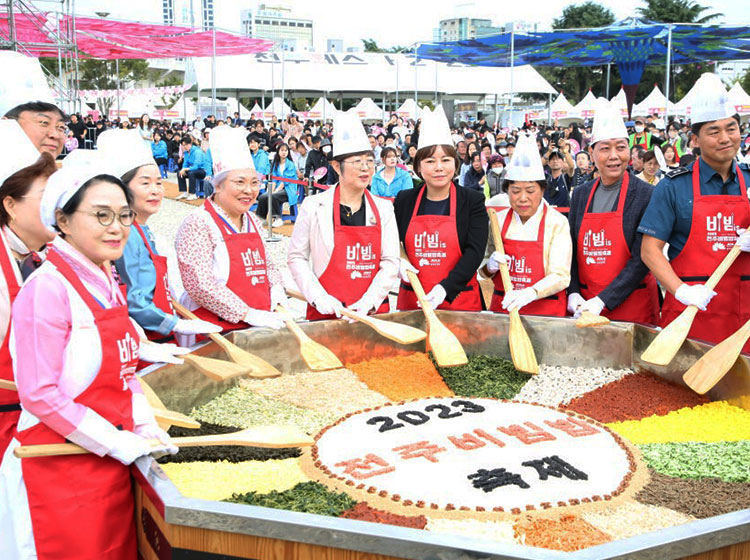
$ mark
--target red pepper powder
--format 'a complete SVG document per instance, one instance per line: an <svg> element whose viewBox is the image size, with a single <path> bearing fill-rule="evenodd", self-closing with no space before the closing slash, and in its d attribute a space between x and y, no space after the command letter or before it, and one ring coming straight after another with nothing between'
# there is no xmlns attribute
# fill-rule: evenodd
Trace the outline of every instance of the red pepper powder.
<svg viewBox="0 0 750 560"><path fill-rule="evenodd" d="M610 542L612 537L598 529L581 518L571 515L564 515L558 519L534 518L528 517L514 524L514 534L518 540L528 546L570 552Z"/></svg>
<svg viewBox="0 0 750 560"><path fill-rule="evenodd" d="M651 373L638 373L628 375L617 381L607 384L571 401L565 408L572 410L604 423L641 419L653 415L665 415L672 411L687 407L693 407L707 403L711 400L706 396L696 394L689 388L671 383Z"/></svg>
<svg viewBox="0 0 750 560"><path fill-rule="evenodd" d="M427 520L425 516L403 516L376 509L371 507L365 502L358 502L354 507L342 513L340 517L359 520L393 525L410 528L423 529L427 526Z"/></svg>

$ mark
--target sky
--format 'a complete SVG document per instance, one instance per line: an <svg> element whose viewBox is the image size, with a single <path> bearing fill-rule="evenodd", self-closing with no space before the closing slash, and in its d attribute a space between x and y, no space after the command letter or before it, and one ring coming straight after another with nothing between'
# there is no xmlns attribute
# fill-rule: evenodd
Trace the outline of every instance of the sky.
<svg viewBox="0 0 750 560"><path fill-rule="evenodd" d="M549 29L554 18L559 17L566 6L583 3L566 0L535 0L524 2L489 0L414 0L377 2L372 0L265 0L269 6L284 5L291 8L293 16L312 19L314 23L314 41L316 50L324 50L326 39L343 39L345 47L362 45L361 39L374 38L381 47L404 46L432 40L433 32L441 19L461 16L490 18L496 26L512 21L522 21L541 24L542 28ZM97 11L110 11L112 18L159 21L162 0L76 0L77 12L81 14L92 14ZM253 0L214 0L217 17L217 27L239 32L239 14L242 9L255 8L258 2ZM699 4L709 7L711 12L725 13L720 22L738 24L750 24L746 0L698 0ZM597 0L613 11L617 20L636 15L636 9L644 3L640 0ZM200 9L201 0L192 0L196 11ZM37 0L40 7L45 5L44 0ZM187 2L191 0L177 0L176 3ZM150 9L141 9L146 4Z"/></svg>

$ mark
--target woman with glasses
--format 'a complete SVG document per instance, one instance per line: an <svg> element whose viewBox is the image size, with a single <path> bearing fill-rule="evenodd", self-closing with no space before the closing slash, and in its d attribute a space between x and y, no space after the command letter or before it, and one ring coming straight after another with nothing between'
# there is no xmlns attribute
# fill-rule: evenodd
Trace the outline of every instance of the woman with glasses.
<svg viewBox="0 0 750 560"><path fill-rule="evenodd" d="M359 314L388 311L387 293L395 282L398 269L398 235L391 202L370 195L367 189L373 177L375 160L367 135L356 112L351 111L346 113L337 113L334 122L333 159L330 164L339 176L339 183L325 192L309 197L302 203L292 235L288 252L288 264L293 278L308 302L307 318L311 320L335 318L344 306Z"/></svg>
<svg viewBox="0 0 750 560"><path fill-rule="evenodd" d="M414 164L415 170L425 182L422 188L403 191L397 196L394 207L400 237L408 259L401 259L400 277L402 281L398 298L398 310L418 309L417 298L410 284L407 271L416 272L427 294L427 299L434 308L473 311L482 310L484 306L476 274L484 256L488 233L488 221L483 192L456 187L454 182L459 164L458 154L453 147L448 121L441 106L435 112L425 111L422 121L422 130Z"/></svg>
<svg viewBox="0 0 750 560"><path fill-rule="evenodd" d="M131 559L137 558L133 495L129 466L136 458L156 452L177 452L168 435L158 427L135 374L138 358L145 358L150 343L141 344L136 324L129 318L126 302L108 264L121 256L134 216L129 192L120 180L108 174L104 166L77 158L81 162L65 166L50 177L41 201L41 219L45 226L58 234L49 248L46 262L25 282L14 302L11 347L15 377L22 409L15 435L4 455L0 469L0 558L75 560L86 558ZM58 444L68 441L87 449L89 454L18 459L12 452L17 445Z"/></svg>
<svg viewBox="0 0 750 560"><path fill-rule="evenodd" d="M40 200L48 178L57 169L53 158L49 153L40 154L17 122L12 120L0 120L0 150L5 156L0 162L0 272L0 364L0 379L13 381L13 372L9 348L11 319L11 307L24 279L42 263L48 242L54 237L41 223L39 211ZM12 438L21 409L17 391L0 389L0 458Z"/></svg>
<svg viewBox="0 0 750 560"><path fill-rule="evenodd" d="M175 244L182 281L185 291L181 298L181 303L192 310L202 319L221 326L223 330L234 330L254 326L278 329L285 325L277 313L271 312L280 304L287 304L279 270L267 257L261 222L250 210L259 195L260 183L246 140L244 130L222 126L214 129L210 136L210 145L214 166L214 193L203 205L185 218L177 233Z"/></svg>
<svg viewBox="0 0 750 560"><path fill-rule="evenodd" d="M178 318L172 305L167 258L158 253L154 237L147 224L148 220L160 210L164 193L164 188L159 170L148 146L144 144L136 131L113 129L100 134L99 152L126 186L133 197L132 207L136 217L121 257L114 264L120 277L127 289L128 313L145 331L150 340L161 342L172 341L173 333L188 335L203 334L221 331L220 327L206 322Z"/></svg>

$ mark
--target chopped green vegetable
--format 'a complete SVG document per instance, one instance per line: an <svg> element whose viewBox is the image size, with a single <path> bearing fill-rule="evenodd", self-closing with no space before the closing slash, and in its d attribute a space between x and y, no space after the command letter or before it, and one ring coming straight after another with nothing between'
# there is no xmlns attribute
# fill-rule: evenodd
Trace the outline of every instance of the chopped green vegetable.
<svg viewBox="0 0 750 560"><path fill-rule="evenodd" d="M518 372L510 361L502 358L483 355L470 355L468 364L462 366L446 368L435 365L446 383L456 395L470 397L487 397L503 399L512 399L526 383L529 379L529 375Z"/></svg>
<svg viewBox="0 0 750 560"><path fill-rule="evenodd" d="M242 494L234 494L225 502L240 503L258 506L339 517L343 512L354 507L357 502L344 493L334 493L318 482L304 482L296 484L292 489L281 492L274 491L264 494L253 492Z"/></svg>
<svg viewBox="0 0 750 560"><path fill-rule="evenodd" d="M638 445L648 466L658 472L673 477L697 479L704 478L717 478L727 482L750 483L750 440L732 442L704 443L693 442L689 443L667 443Z"/></svg>

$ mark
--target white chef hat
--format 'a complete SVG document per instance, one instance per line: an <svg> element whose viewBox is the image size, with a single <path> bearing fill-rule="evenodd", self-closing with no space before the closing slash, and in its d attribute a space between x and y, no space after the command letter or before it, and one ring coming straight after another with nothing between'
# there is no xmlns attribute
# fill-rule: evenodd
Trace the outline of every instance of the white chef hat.
<svg viewBox="0 0 750 560"><path fill-rule="evenodd" d="M2 119L0 122L0 152L3 156L0 160L0 186L9 177L18 171L35 163L41 155L16 120Z"/></svg>
<svg viewBox="0 0 750 560"><path fill-rule="evenodd" d="M156 164L150 147L142 138L136 129L109 129L100 134L97 140L97 147L101 157L101 161L105 162L112 175L121 177L130 171L144 165Z"/></svg>
<svg viewBox="0 0 750 560"><path fill-rule="evenodd" d="M693 124L708 122L722 119L732 117L736 112L734 105L730 102L727 90L721 80L716 74L710 73L703 73L695 85L695 94L692 98L690 117Z"/></svg>
<svg viewBox="0 0 750 560"><path fill-rule="evenodd" d="M226 126L215 127L209 136L209 146L213 163L213 185L218 185L230 171L241 169L255 170L253 159L246 140L246 130L242 128L234 128Z"/></svg>
<svg viewBox="0 0 750 560"><path fill-rule="evenodd" d="M439 105L433 112L427 108L423 111L417 150L424 148L437 145L448 145L452 146L453 142L449 124L442 105Z"/></svg>
<svg viewBox="0 0 750 560"><path fill-rule="evenodd" d="M37 101L55 103L54 95L48 85L38 59L26 56L13 51L3 50L0 54L0 76L4 77L0 82L0 117L4 116L10 110L25 103Z"/></svg>
<svg viewBox="0 0 750 560"><path fill-rule="evenodd" d="M373 150L372 149L369 140L356 110L351 108L348 112L337 111L334 116L333 124L334 128L333 133L333 157Z"/></svg>
<svg viewBox="0 0 750 560"><path fill-rule="evenodd" d="M512 181L542 181L546 179L544 170L535 138L522 133L519 136L514 152L506 169L505 179Z"/></svg>
<svg viewBox="0 0 750 560"><path fill-rule="evenodd" d="M605 98L598 98L596 105L592 131L592 144L602 140L628 138L628 133L619 108L614 104Z"/></svg>
<svg viewBox="0 0 750 560"><path fill-rule="evenodd" d="M42 197L40 207L41 221L50 231L55 232L56 218L56 209L64 207L67 203L87 181L99 175L113 174L105 165L98 151L78 149L71 152L63 161L63 167L50 176Z"/></svg>

